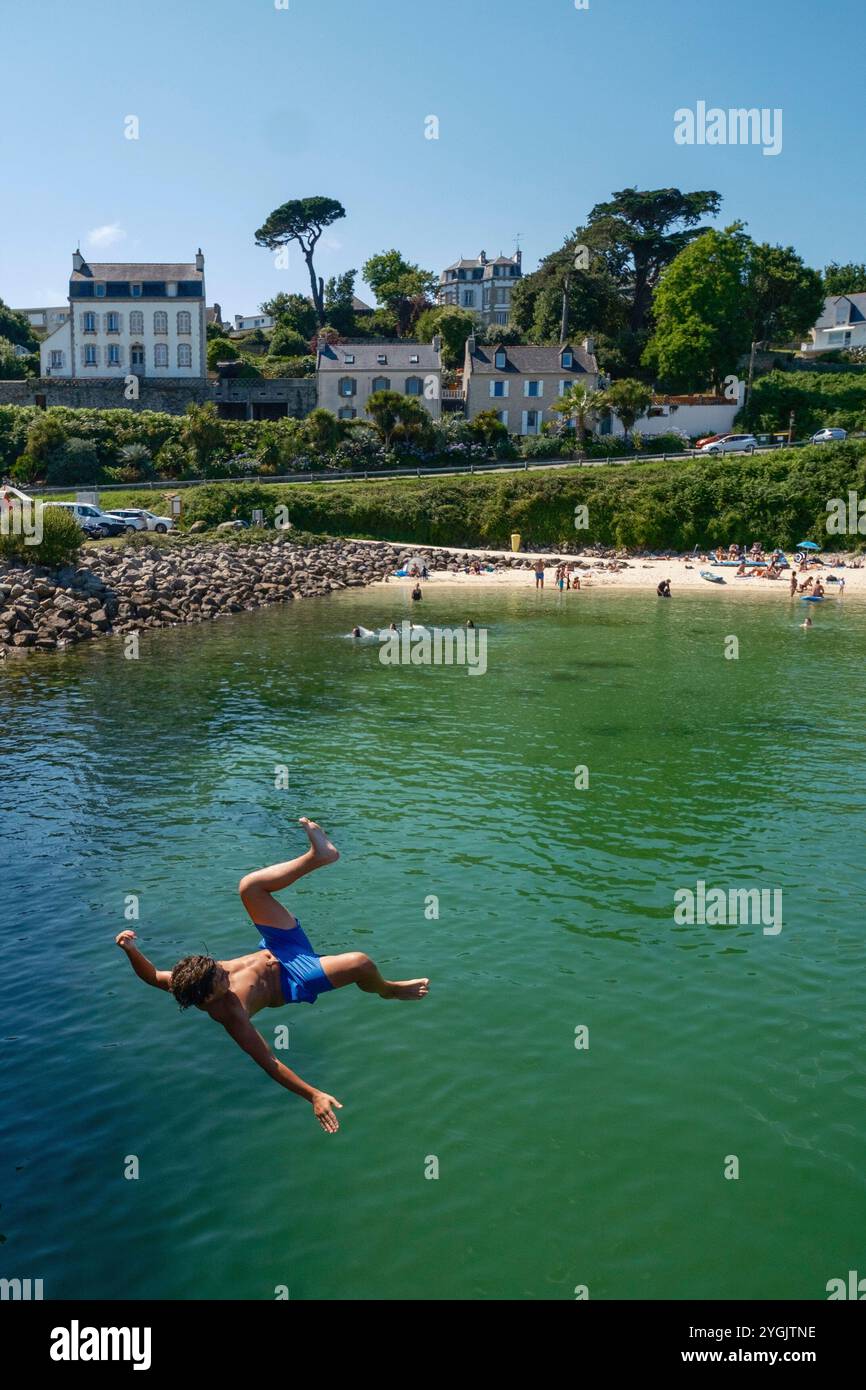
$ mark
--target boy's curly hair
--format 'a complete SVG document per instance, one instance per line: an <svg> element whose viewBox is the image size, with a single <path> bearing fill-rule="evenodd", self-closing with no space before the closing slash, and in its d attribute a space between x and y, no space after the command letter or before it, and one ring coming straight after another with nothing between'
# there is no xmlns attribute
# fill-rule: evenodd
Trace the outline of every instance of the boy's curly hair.
<svg viewBox="0 0 866 1390"><path fill-rule="evenodd" d="M203 1004L213 991L218 962L208 955L193 955L181 959L172 970L169 987L181 1010Z"/></svg>

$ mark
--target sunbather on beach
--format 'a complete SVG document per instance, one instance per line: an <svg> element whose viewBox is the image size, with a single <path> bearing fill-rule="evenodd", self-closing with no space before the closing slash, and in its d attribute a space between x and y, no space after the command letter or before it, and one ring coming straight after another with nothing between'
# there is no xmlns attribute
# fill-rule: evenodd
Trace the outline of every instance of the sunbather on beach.
<svg viewBox="0 0 866 1390"><path fill-rule="evenodd" d="M386 981L368 955L355 951L337 955L319 956L300 927L299 920L272 896L303 876L337 860L340 856L320 826L306 818L299 820L310 841L308 851L293 860L256 871L240 879L239 890L242 902L262 938L258 950L230 960L217 960L207 955L186 956L170 971L157 969L135 946L135 932L125 929L116 938L116 944L124 950L136 975L147 984L172 994L182 1009L195 1007L223 1026L231 1038L277 1083L310 1103L321 1127L330 1134L340 1128L333 1110L343 1108L335 1097L308 1083L278 1060L250 1020L259 1011L292 1003L315 1003L320 994L355 983L361 991L386 999L418 1000L428 995L428 978L397 981Z"/></svg>

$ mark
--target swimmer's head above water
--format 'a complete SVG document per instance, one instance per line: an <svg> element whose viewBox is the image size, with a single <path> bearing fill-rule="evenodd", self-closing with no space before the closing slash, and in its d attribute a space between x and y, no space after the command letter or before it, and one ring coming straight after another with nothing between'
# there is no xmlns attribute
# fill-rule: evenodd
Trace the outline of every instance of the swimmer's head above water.
<svg viewBox="0 0 866 1390"><path fill-rule="evenodd" d="M186 957L179 961L172 970L169 988L182 1010L214 1002L228 992L230 982L228 972L211 956L195 955Z"/></svg>

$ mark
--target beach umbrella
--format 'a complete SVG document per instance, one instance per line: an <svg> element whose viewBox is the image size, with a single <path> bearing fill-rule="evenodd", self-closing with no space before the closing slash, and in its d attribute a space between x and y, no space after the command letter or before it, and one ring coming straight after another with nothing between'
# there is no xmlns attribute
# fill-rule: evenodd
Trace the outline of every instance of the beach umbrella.
<svg viewBox="0 0 866 1390"><path fill-rule="evenodd" d="M821 547L812 541L803 541L797 544L795 555L795 560L800 563L808 559L809 553L819 551Z"/></svg>

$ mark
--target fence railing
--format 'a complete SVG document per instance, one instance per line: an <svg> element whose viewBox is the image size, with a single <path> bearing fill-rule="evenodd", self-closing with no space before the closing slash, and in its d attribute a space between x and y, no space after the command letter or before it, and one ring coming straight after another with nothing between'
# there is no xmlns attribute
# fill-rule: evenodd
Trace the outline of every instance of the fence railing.
<svg viewBox="0 0 866 1390"><path fill-rule="evenodd" d="M225 478L181 480L153 480L137 483L72 484L34 489L34 496L74 492L78 490L168 492L212 482L273 484L278 483L323 483L353 480L371 480L407 477L453 476L479 473L586 467L682 460L699 456L699 450L686 450L676 453L641 453L615 457L574 459L539 459L501 460L377 470L307 470L281 475L263 475L250 472ZM802 446L807 440L761 446L755 452L764 452Z"/></svg>

